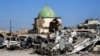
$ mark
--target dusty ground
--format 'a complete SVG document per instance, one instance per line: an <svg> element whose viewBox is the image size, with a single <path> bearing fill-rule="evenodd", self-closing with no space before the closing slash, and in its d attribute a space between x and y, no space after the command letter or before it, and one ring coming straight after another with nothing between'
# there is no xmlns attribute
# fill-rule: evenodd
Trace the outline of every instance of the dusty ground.
<svg viewBox="0 0 100 56"><path fill-rule="evenodd" d="M0 49L0 56L40 56L42 55L32 54L30 53L32 53L32 49L20 50L9 51L5 49ZM100 56L100 54L87 53L82 53L84 54L78 54L66 55L56 55L59 56Z"/></svg>
<svg viewBox="0 0 100 56"><path fill-rule="evenodd" d="M0 49L0 56L39 56L36 54L29 54L32 53L32 50L28 49L30 50L19 50L9 51L4 49Z"/></svg>

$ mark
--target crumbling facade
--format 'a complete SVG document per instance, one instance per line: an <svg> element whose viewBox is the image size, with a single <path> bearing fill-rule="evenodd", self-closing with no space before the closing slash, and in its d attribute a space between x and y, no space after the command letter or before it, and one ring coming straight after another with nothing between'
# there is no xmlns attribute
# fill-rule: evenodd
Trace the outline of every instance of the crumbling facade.
<svg viewBox="0 0 100 56"><path fill-rule="evenodd" d="M46 33L46 34L50 32L49 30L50 26L50 22L51 22L56 18L58 21L59 22L58 29L59 31L62 27L62 21L60 17L56 17L56 16L54 12L49 6L45 6L39 13L37 18L35 18L33 26L33 30L32 30L29 32L34 31L34 33Z"/></svg>
<svg viewBox="0 0 100 56"><path fill-rule="evenodd" d="M86 23L79 24L78 27L78 28L83 29L95 29L100 28L100 23L98 19L88 19L84 22Z"/></svg>

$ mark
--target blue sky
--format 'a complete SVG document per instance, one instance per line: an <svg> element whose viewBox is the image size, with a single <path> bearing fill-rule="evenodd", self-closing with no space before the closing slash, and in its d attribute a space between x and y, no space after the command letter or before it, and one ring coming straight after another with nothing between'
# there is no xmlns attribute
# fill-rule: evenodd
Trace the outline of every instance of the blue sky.
<svg viewBox="0 0 100 56"><path fill-rule="evenodd" d="M34 18L36 18L40 10L47 4L48 4L48 6L52 8L55 12L57 17L61 17L63 22L63 26L74 26L80 23L84 22L85 19L92 18L99 18L100 20L100 0L0 0L0 29L10 30L9 29L9 21L11 18L12 22L12 27L13 31L23 29L32 29L32 23L34 23Z"/></svg>

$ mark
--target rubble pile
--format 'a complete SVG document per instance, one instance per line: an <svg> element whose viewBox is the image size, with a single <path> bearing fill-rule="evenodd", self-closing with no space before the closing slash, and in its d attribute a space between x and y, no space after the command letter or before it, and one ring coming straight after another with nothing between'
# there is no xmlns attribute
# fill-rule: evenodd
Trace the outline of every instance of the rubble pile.
<svg viewBox="0 0 100 56"><path fill-rule="evenodd" d="M97 43L100 42L100 24L98 23L96 23L96 21L91 20L89 21L87 22L89 23L85 23L82 25L77 26L79 27L72 29L74 28L70 29L66 29L55 31L53 36L52 37L51 39L51 34L47 35L39 35L41 34L33 35L35 34L27 35L23 35L16 37L11 37L13 36L8 37L7 36L4 40L1 36L0 39L1 37L0 42L0 48L1 46L3 47L11 50L20 49L24 49L33 48L33 53L37 53L41 55L50 55L50 56L54 55L65 54L67 55L77 53L81 53L81 51L85 51L84 52L86 51L96 53L100 53L100 43L98 46Z"/></svg>

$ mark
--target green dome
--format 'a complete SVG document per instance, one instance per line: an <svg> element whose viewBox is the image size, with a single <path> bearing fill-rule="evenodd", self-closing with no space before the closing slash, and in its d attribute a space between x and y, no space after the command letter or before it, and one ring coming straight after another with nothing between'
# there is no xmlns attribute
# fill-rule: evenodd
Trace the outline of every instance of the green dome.
<svg viewBox="0 0 100 56"><path fill-rule="evenodd" d="M39 18L44 17L56 17L55 13L54 12L50 7L46 6L39 12L38 16Z"/></svg>

